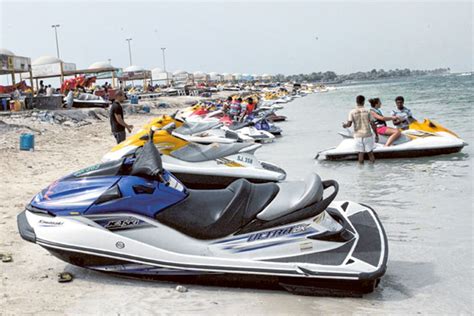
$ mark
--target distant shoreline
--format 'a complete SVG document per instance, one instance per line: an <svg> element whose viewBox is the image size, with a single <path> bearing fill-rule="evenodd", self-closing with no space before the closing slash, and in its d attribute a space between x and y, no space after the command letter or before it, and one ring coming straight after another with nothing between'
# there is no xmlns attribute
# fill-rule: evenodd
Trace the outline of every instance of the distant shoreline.
<svg viewBox="0 0 474 316"><path fill-rule="evenodd" d="M397 79L417 77L444 75L451 74L450 68L436 68L438 69L426 70L420 70L400 69L390 70L378 69L380 70L372 69L371 71L350 73L351 74L343 74L339 75L332 71L320 72L315 72L307 74L290 75L286 76L281 74L276 75L275 78L278 81L308 82L320 84L344 84L348 82L356 82L373 81Z"/></svg>

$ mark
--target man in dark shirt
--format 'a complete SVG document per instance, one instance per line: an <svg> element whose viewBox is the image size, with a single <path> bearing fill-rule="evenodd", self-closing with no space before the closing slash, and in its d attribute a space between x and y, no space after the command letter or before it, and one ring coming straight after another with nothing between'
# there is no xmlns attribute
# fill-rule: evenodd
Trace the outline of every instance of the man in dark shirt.
<svg viewBox="0 0 474 316"><path fill-rule="evenodd" d="M121 104L125 99L125 95L123 91L119 90L116 94L115 99L111 106L110 111L110 121L112 132L118 144L119 143L125 140L126 136L125 128L130 134L132 130L134 125L129 125L124 121L123 116L123 109Z"/></svg>

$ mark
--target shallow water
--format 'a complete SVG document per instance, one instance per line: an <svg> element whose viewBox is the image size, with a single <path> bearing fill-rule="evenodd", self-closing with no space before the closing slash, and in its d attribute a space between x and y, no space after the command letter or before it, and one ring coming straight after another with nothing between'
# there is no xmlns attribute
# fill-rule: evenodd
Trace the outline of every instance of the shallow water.
<svg viewBox="0 0 474 316"><path fill-rule="evenodd" d="M286 104L281 114L288 116L289 120L280 124L285 134L274 143L265 146L256 153L262 159L271 161L286 169L289 179L303 178L308 172L315 171L324 179L336 179L340 185L338 200L348 199L368 204L376 209L385 227L389 241L390 253L387 273L376 293L361 301L354 301L354 311L366 312L369 307L394 312L471 312L472 305L473 257L472 213L473 207L472 159L474 142L473 133L473 77L451 75L346 86L321 94L313 94ZM337 145L342 139L337 133L355 103L355 97L358 93L369 97L381 97L383 104L382 109L387 115L395 105L393 100L398 95L405 96L405 105L410 108L417 119L429 118L452 130L471 145L464 148L461 153L424 158L392 160L378 160L374 166L368 163L360 167L356 162L329 162L313 160L317 152Z"/></svg>

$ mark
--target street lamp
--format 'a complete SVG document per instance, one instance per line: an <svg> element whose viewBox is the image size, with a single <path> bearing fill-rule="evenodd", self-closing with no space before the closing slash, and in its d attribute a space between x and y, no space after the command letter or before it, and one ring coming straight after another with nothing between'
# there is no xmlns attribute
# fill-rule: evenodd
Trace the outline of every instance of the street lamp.
<svg viewBox="0 0 474 316"><path fill-rule="evenodd" d="M126 40L128 43L129 54L129 58L130 66L132 65L132 58L131 47L130 40L131 42L132 38L127 38Z"/></svg>
<svg viewBox="0 0 474 316"><path fill-rule="evenodd" d="M164 47L161 48L162 52L163 66L164 71L166 72L166 67L165 56L165 52L166 48Z"/></svg>
<svg viewBox="0 0 474 316"><path fill-rule="evenodd" d="M53 29L54 27L55 35L56 43L57 55L58 60L60 57L59 48L58 39L57 28L61 26L59 24L56 24L51 26Z"/></svg>
<svg viewBox="0 0 474 316"><path fill-rule="evenodd" d="M162 52L163 66L163 71L165 72L166 76L166 84L168 85L169 83L168 78L168 74L166 70L165 52L166 48L164 47L161 48Z"/></svg>

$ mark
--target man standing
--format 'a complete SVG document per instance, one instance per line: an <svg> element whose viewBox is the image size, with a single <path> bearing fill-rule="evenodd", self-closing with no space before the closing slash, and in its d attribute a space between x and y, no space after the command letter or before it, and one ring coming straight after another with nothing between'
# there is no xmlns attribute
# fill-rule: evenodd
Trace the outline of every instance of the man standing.
<svg viewBox="0 0 474 316"><path fill-rule="evenodd" d="M45 89L44 85L43 80L40 80L40 85L37 95L41 95L45 94Z"/></svg>
<svg viewBox="0 0 474 316"><path fill-rule="evenodd" d="M378 142L378 136L376 131L376 127L371 118L370 111L364 108L365 97L359 94L356 98L356 108L350 111L347 122L342 124L344 128L351 127L354 123L354 137L356 145L356 149L358 152L358 159L359 163L364 164L364 157L365 153L368 153L369 158L372 163L376 162L373 152L375 145L371 129L372 129L375 135L375 142Z"/></svg>
<svg viewBox="0 0 474 316"><path fill-rule="evenodd" d="M51 97L53 94L53 90L51 86L52 85L48 85L46 89L46 95L47 97Z"/></svg>
<svg viewBox="0 0 474 316"><path fill-rule="evenodd" d="M132 130L134 125L129 125L124 121L123 116L123 109L120 103L125 100L125 96L124 91L120 90L115 94L115 99L111 106L110 111L110 121L112 132L118 144L125 140L126 136L125 128L130 134Z"/></svg>
<svg viewBox="0 0 474 316"><path fill-rule="evenodd" d="M404 106L404 98L401 96L399 96L395 98L396 107L398 107L396 109L392 110L391 115L396 117L397 118L393 120L394 125L399 128L405 130L409 128L409 124L416 120L413 116L411 110L405 107Z"/></svg>

